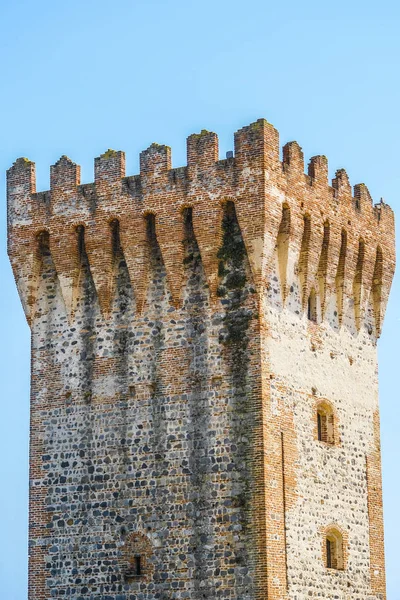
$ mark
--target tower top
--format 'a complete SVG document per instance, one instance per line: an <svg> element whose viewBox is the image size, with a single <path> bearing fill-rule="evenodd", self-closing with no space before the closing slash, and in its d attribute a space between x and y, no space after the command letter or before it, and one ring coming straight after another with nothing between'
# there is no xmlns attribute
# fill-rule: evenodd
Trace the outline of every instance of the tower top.
<svg viewBox="0 0 400 600"><path fill-rule="evenodd" d="M328 182L328 165L326 156L312 156L305 174L303 153L297 142L289 142L283 148L283 161L280 160L279 136L276 129L263 118L235 132L234 156L219 161L217 134L204 130L187 138L187 167L172 168L170 147L154 143L140 154L140 175L125 176L125 153L109 149L95 160L95 179L93 184L80 185L80 167L63 155L50 170L50 191L36 193L34 163L25 158L19 158L7 172L8 224L9 229L8 248L22 301L28 320L32 319L36 299L37 277L35 262L38 234L48 231L51 252L58 273L67 311L73 312L73 291L79 271L79 257L76 228L83 225L87 250L102 312L106 318L110 302L110 281L112 266L111 222L118 219L124 252L138 298L138 307L144 306L146 287L146 249L144 217L150 213L155 215L157 235L166 268L173 302L179 306L182 281L182 209L192 206L194 226L211 295L215 299L218 283L217 256L221 235L221 205L228 200L234 202L257 288L265 283L280 227L283 207L290 211L290 243L301 247L304 219L308 220L310 231L307 249L307 267L299 263L305 300L320 270L321 251L327 224L329 228L329 246L326 250L326 282L328 290L337 280L341 240L345 239L346 268L343 274L345 294L352 294L354 279L361 268L363 289L371 290L375 282L375 296L379 296L379 331L394 270L395 259L393 211L382 200L374 205L366 185L361 182L352 189L345 169L338 170L333 181Z"/></svg>

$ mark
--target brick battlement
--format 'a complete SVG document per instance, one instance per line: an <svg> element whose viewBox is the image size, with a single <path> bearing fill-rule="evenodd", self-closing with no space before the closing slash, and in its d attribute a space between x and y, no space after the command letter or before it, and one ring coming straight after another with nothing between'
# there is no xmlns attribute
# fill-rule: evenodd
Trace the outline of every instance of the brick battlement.
<svg viewBox="0 0 400 600"><path fill-rule="evenodd" d="M93 184L80 185L80 167L64 155L50 170L50 191L36 193L35 164L26 159L18 159L7 173L8 215L9 234L8 249L26 315L31 322L36 300L38 273L37 258L39 233L49 232L50 251L55 264L68 314L73 314L75 293L80 267L77 227L83 225L87 253L103 316L108 317L112 296L113 251L111 223L118 219L122 246L134 289L139 313L145 304L148 274L148 259L145 216L155 214L156 234L164 262L173 303L179 307L182 292L183 270L183 208L193 207L193 225L212 299L216 301L218 284L218 250L221 244L222 204L233 200L249 258L256 287L268 286L279 240L284 252L278 253L283 302L291 292L286 287L287 255L285 244L298 254L297 270L302 288L303 308L313 287L319 292L322 318L327 296L335 292L339 297L339 322L343 321L341 307L347 299L354 302L356 325L361 326L363 306L373 298L376 315L376 328L379 335L395 265L393 212L384 202L374 205L365 184L354 185L354 195L346 172L341 168L329 186L326 156L312 157L305 175L303 153L296 141L285 144L281 163L278 131L263 119L236 132L234 157L218 161L218 136L206 130L188 137L187 144L187 166L173 169L171 163L171 148L155 143L140 154L140 175L125 177L125 154L110 149L95 160L95 180Z"/></svg>

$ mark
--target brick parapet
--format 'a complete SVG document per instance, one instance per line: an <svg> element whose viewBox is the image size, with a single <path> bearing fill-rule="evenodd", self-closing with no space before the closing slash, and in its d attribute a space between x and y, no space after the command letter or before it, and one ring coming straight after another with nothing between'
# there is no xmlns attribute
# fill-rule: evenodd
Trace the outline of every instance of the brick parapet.
<svg viewBox="0 0 400 600"><path fill-rule="evenodd" d="M9 253L28 321L34 308L37 283L35 264L38 232L49 231L51 249L68 313L72 314L79 267L76 238L76 227L83 224L89 260L103 315L109 315L112 272L111 222L117 218L128 267L134 281L140 310L143 306L147 286L148 258L146 249L144 216L149 213L155 214L157 235L167 272L173 302L177 307L181 300L183 271L182 262L182 210L189 206L193 208L193 223L212 297L215 301L217 285L217 252L220 245L222 205L227 199L234 201L256 284L259 288L268 271L268 263L272 260L284 204L290 209L290 246L300 248L303 232L303 219L306 214L312 223L307 254L307 274L304 280L304 303L312 287L318 286L318 274L325 223L329 224L330 234L326 274L326 291L332 291L335 286L342 230L347 232L346 267L343 288L345 297L352 297L360 239L364 240L363 288L367 297L372 286L377 247L383 250L383 264L379 306L382 319L394 270L394 220L392 210L382 202L374 207L365 184L355 186L353 198L345 170L338 170L331 186L328 182L327 159L321 156L312 158L305 175L301 149L295 141L283 148L283 163L279 159L279 141L277 131L263 119L235 133L235 157L218 161L218 140L216 134L204 131L188 138L188 167L171 169L171 151L167 146L151 145L140 157L141 171L139 176L125 177L125 153L110 150L95 160L95 184L79 185L80 168L64 156L51 169L51 192L36 194L34 164L26 159L19 159L8 172L8 195Z"/></svg>

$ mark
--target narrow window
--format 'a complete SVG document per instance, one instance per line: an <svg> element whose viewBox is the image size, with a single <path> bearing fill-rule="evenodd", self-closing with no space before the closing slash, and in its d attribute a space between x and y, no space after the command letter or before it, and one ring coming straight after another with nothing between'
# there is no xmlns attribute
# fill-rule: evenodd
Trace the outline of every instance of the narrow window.
<svg viewBox="0 0 400 600"><path fill-rule="evenodd" d="M308 299L308 319L316 323L317 321L317 300L316 293L314 288L311 289L310 295Z"/></svg>
<svg viewBox="0 0 400 600"><path fill-rule="evenodd" d="M139 556L135 556L134 559L134 572L135 576L140 576L141 574L141 557Z"/></svg>
<svg viewBox="0 0 400 600"><path fill-rule="evenodd" d="M334 445L335 441L334 428L334 416L333 411L329 404L323 401L317 408L317 439L322 442L332 445Z"/></svg>
<svg viewBox="0 0 400 600"><path fill-rule="evenodd" d="M335 528L328 531L326 535L325 543L326 553L326 568L331 569L342 570L344 569L343 546L343 538L339 530Z"/></svg>
<svg viewBox="0 0 400 600"><path fill-rule="evenodd" d="M327 568L332 568L332 560L334 553L334 542L327 538L326 543L326 550L327 564Z"/></svg>
<svg viewBox="0 0 400 600"><path fill-rule="evenodd" d="M322 420L324 419L323 415L319 412L317 414L318 438L319 441L325 441L323 440L322 427Z"/></svg>
<svg viewBox="0 0 400 600"><path fill-rule="evenodd" d="M147 535L140 532L133 532L127 536L125 527L120 531L123 537L122 556L122 564L125 580L132 583L139 579L143 581L151 578L154 570L154 566L151 559L153 552L151 543Z"/></svg>
<svg viewBox="0 0 400 600"><path fill-rule="evenodd" d="M127 580L142 576L143 572L141 557L140 555L136 555L132 557L131 557L128 568L125 572L125 577Z"/></svg>
<svg viewBox="0 0 400 600"><path fill-rule="evenodd" d="M327 422L328 418L326 413L321 411L318 411L317 415L318 421L318 439L323 442L328 443L328 424Z"/></svg>

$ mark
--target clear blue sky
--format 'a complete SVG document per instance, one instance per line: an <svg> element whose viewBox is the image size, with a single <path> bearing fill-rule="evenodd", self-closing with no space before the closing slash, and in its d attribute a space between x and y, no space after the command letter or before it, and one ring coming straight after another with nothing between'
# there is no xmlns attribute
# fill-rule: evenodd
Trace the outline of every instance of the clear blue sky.
<svg viewBox="0 0 400 600"><path fill-rule="evenodd" d="M382 197L400 214L399 186L400 94L400 3L393 1L328 1L208 0L70 0L66 2L40 0L0 0L0 165L2 217L0 226L2 291L0 296L2 393L0 405L0 600L25 600L27 585L27 530L29 378L29 335L6 255L5 170L21 155L36 161L38 190L49 189L49 166L65 153L82 166L82 182L93 181L93 159L109 147L127 151L127 174L137 174L139 152L154 141L172 146L174 167L185 164L185 137L204 128L218 132L222 156L233 147L233 131L263 116L280 130L282 144L294 139L300 143L307 158L315 154L328 155L331 177L337 168L346 167L352 183L366 182L376 202ZM400 481L400 408L398 384L400 325L400 283L396 279L379 348L383 463L388 587L388 600L400 600L400 571L398 564Z"/></svg>

